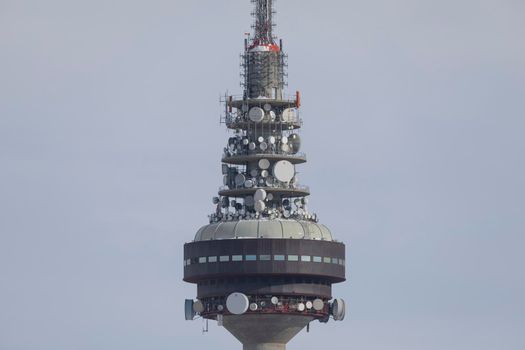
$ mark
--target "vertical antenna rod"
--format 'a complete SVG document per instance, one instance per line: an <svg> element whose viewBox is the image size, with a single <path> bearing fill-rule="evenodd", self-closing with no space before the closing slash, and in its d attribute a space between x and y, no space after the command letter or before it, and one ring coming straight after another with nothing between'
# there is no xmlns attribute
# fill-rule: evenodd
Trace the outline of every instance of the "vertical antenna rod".
<svg viewBox="0 0 525 350"><path fill-rule="evenodd" d="M255 19L254 30L255 28L254 39L254 45L269 45L274 43L272 33L273 25L272 18L274 13L273 6L273 0L251 0L255 5L254 15Z"/></svg>

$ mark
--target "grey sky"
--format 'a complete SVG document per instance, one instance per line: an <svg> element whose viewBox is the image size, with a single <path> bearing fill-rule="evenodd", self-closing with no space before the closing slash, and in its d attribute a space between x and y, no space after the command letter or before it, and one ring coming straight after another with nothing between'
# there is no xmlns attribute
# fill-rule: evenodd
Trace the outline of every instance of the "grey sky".
<svg viewBox="0 0 525 350"><path fill-rule="evenodd" d="M238 66L244 32L251 28L249 0L207 1L57 1L0 0L0 350L172 349L240 349L240 344L224 330L211 324L209 335L201 336L201 322L183 322L183 299L195 296L195 287L182 283L182 244L190 239L212 210L211 199L221 182L219 159L228 134L219 123L219 93L240 91ZM290 344L290 349L309 349L320 346L332 349L409 350L499 349L518 350L525 349L525 254L525 141L525 2L520 0L314 1L278 0L277 34L284 39L289 59L289 91L303 91L304 147L310 161L300 168L302 182L312 188L311 206L339 239L348 243L349 281L334 290L350 304L350 315L343 323L314 324L310 334L302 333Z"/></svg>

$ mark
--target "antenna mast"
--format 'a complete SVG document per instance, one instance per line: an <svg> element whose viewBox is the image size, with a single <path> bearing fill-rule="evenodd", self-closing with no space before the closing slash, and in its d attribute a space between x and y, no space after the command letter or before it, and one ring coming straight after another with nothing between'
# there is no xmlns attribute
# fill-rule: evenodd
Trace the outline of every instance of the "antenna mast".
<svg viewBox="0 0 525 350"><path fill-rule="evenodd" d="M258 45L267 45L274 44L274 40L272 33L274 24L272 20L275 13L273 6L273 0L252 0L255 6L254 10L253 15L255 19L255 24L253 25L254 31L254 37L253 44Z"/></svg>

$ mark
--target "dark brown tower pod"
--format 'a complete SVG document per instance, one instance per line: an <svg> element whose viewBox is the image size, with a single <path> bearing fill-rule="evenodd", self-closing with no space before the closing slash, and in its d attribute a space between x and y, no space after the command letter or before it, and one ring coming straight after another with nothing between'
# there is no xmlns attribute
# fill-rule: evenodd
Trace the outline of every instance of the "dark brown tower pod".
<svg viewBox="0 0 525 350"><path fill-rule="evenodd" d="M296 166L306 162L306 156L300 152L301 140L299 130L303 124L299 116L300 96L298 92L290 97L284 96L286 57L272 35L273 0L251 0L255 5L254 35L246 40L243 61L244 91L242 96L226 96L223 121L231 132L222 157L223 184L213 202L216 207L210 218L209 224L199 229L193 241L184 245L184 281L197 284L197 298L186 300L186 320L192 320L196 317L217 321L235 336L243 345L245 350L281 350L299 332L312 321L342 320L345 315L345 305L343 299L332 299L332 284L345 281L345 246L333 238L329 229L318 222L317 216L308 210L309 188L299 184Z"/></svg>

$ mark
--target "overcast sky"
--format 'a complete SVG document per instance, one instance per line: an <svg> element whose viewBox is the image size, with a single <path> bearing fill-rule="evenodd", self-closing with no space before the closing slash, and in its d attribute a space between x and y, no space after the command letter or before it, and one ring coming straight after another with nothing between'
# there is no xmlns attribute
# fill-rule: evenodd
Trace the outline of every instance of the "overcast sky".
<svg viewBox="0 0 525 350"><path fill-rule="evenodd" d="M241 345L224 330L211 323L209 334L201 335L202 321L184 322L183 301L196 295L196 287L182 282L182 249L213 210L211 199L221 184L220 155L229 134L219 122L219 95L227 90L239 94L239 55L243 47L243 33L251 29L249 0L149 1L0 0L0 350L95 350L241 349ZM344 322L316 323L290 343L289 349L446 350L521 350L525 348L525 140L525 2L521 0L413 0L321 1L279 0L276 33L283 38L289 58L289 91L302 90L303 143L309 162L300 167L301 181L312 189L311 206L337 238L347 243L348 281L335 287L334 295L346 299L350 309Z"/></svg>

